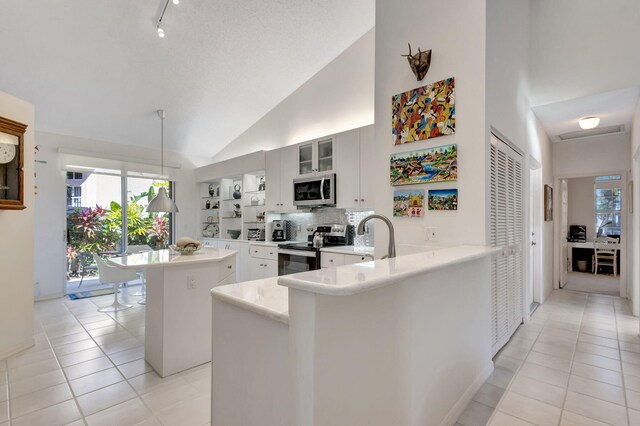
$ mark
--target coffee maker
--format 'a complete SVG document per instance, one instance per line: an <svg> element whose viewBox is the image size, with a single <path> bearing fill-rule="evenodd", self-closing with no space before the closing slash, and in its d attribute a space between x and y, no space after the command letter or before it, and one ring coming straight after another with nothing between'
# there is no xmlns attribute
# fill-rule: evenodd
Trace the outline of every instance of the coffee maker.
<svg viewBox="0 0 640 426"><path fill-rule="evenodd" d="M288 230L287 232L288 225L286 220L272 220L272 241L286 241L288 238Z"/></svg>

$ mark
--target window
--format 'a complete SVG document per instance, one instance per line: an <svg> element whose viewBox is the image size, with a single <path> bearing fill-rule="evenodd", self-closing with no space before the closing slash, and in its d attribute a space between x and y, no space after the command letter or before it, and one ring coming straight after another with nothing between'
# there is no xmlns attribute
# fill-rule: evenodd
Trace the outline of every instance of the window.
<svg viewBox="0 0 640 426"><path fill-rule="evenodd" d="M82 180L83 178L83 173L73 172L67 172L67 179L70 180Z"/></svg>
<svg viewBox="0 0 640 426"><path fill-rule="evenodd" d="M619 175L610 175L608 176L599 176L595 178L596 183L597 182L614 181L620 181L622 177Z"/></svg>
<svg viewBox="0 0 640 426"><path fill-rule="evenodd" d="M618 237L621 235L622 197L622 191L620 187L615 187L610 184L606 187L596 184L595 191L595 223L596 237L602 237L611 236Z"/></svg>
<svg viewBox="0 0 640 426"><path fill-rule="evenodd" d="M81 187L77 187L67 186L67 207L81 207L81 203L82 189Z"/></svg>

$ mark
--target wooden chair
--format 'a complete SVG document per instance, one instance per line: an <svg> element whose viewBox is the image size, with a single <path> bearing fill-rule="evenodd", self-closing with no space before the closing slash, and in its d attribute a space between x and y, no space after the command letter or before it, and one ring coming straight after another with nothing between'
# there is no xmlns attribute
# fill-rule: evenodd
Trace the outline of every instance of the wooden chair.
<svg viewBox="0 0 640 426"><path fill-rule="evenodd" d="M592 265L592 269L594 274L598 273L599 266L603 266L612 267L614 276L615 278L617 275L617 256L619 243L617 239L607 237L605 238L595 238L594 243L594 252Z"/></svg>

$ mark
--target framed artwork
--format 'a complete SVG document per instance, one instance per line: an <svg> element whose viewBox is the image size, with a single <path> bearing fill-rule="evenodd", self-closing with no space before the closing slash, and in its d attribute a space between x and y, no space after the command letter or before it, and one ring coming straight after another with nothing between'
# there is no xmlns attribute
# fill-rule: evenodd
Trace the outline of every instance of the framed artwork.
<svg viewBox="0 0 640 426"><path fill-rule="evenodd" d="M24 136L27 125L5 118L0 117L0 210L22 210L26 208L24 204Z"/></svg>
<svg viewBox="0 0 640 426"><path fill-rule="evenodd" d="M437 189L435 190L428 190L428 210L457 210L458 204L458 189Z"/></svg>
<svg viewBox="0 0 640 426"><path fill-rule="evenodd" d="M424 214L424 201L425 191L421 189L419 190L398 190L394 191L394 210L393 215L396 217L422 217Z"/></svg>
<svg viewBox="0 0 640 426"><path fill-rule="evenodd" d="M455 90L454 77L446 79L393 96L392 101L392 126L393 140L395 145L433 138L455 133Z"/></svg>
<svg viewBox="0 0 640 426"><path fill-rule="evenodd" d="M407 152L392 154L390 157L390 182L392 186L438 182L457 181L457 145L454 144Z"/></svg>
<svg viewBox="0 0 640 426"><path fill-rule="evenodd" d="M553 221L553 189L548 185L544 185L544 221Z"/></svg>

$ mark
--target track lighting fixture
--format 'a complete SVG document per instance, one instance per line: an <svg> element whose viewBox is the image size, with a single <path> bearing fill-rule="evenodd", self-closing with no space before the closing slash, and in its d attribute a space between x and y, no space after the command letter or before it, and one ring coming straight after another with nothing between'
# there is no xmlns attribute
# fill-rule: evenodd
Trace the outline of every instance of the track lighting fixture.
<svg viewBox="0 0 640 426"><path fill-rule="evenodd" d="M161 26L170 1L175 5L179 5L180 4L180 0L165 0L163 6L162 11L159 17L156 25L157 31L157 33L160 38L164 38L165 34L164 30Z"/></svg>

